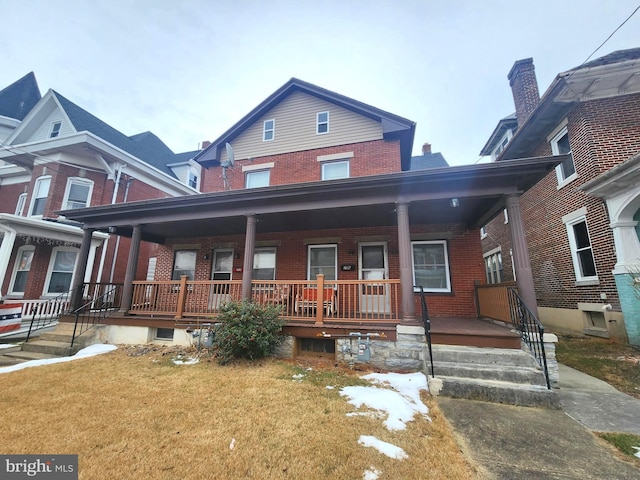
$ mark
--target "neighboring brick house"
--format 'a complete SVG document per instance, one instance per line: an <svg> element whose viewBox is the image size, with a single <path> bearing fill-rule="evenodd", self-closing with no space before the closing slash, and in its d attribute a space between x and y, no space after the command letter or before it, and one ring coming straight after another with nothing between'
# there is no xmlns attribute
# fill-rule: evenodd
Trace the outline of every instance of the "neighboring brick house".
<svg viewBox="0 0 640 480"><path fill-rule="evenodd" d="M95 205L108 205L131 201L199 194L201 167L192 160L197 151L176 155L152 133L147 132L127 137L51 89L42 97L32 72L0 91L0 234L2 238L0 249L0 286L2 299L8 302L44 301L69 292L83 234L81 226L55 214L57 210L79 208ZM127 263L129 239L111 238L108 232L95 234L91 242L88 266L82 274L85 282L122 283ZM145 243L142 247L136 278L144 279L155 244Z"/></svg>
<svg viewBox="0 0 640 480"><path fill-rule="evenodd" d="M516 105L515 123L512 116L500 121L481 153L499 162L545 155L571 155L520 198L536 291L540 319L545 325L559 332L575 332L601 336L640 345L640 316L636 315L638 299L629 294L629 279L613 275L621 274L620 244L616 244L615 237L620 237L620 228L613 221L619 215L594 195L604 196L612 194L596 189L589 192L595 178L605 179L623 163L640 153L640 48L612 53L558 75L540 99L532 59L516 61L508 76ZM485 225L481 232L487 279L490 284L514 279L510 253L509 220L506 215L494 219ZM629 206L633 196L624 205L626 218L635 223L637 207ZM629 245L637 252L638 236L632 228L634 236L628 236ZM618 179L618 192L627 191L631 183ZM621 304L621 296L627 299L627 307Z"/></svg>
<svg viewBox="0 0 640 480"><path fill-rule="evenodd" d="M73 210L63 214L84 224L86 232L112 230L133 240L129 263L136 265L136 244L147 238L160 243L154 282L134 282L131 276L125 280L121 319L111 319L110 341L163 338L184 341L185 316L208 319L216 314L223 299L250 299L281 304L292 341L289 353L337 349L331 334L341 338L352 332L385 334L388 341L405 339L396 368L419 368L424 331L414 285L425 288L430 315L455 328L456 322L477 317L475 289L484 279L479 227L505 204L517 223L521 217L516 196L536 182L556 163L554 158L534 158L525 162L451 167L426 143L420 156L412 157L415 123L409 120L295 78L288 81L194 158L208 170L200 196ZM525 251L517 257L521 291L527 302L535 301ZM181 278L189 285L180 289Z"/></svg>

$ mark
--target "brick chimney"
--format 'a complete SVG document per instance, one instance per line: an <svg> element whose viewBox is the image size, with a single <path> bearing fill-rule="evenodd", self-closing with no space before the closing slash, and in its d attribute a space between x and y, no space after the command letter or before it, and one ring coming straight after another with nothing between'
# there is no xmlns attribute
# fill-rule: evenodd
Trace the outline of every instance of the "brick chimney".
<svg viewBox="0 0 640 480"><path fill-rule="evenodd" d="M424 143L422 147L422 151L423 155L430 154L431 154L431 144L429 143Z"/></svg>
<svg viewBox="0 0 640 480"><path fill-rule="evenodd" d="M206 140L201 142L201 150L203 150L212 144L211 143L211 142Z"/></svg>
<svg viewBox="0 0 640 480"><path fill-rule="evenodd" d="M526 59L520 60L515 62L508 75L516 110L517 121L519 128L524 123L531 113L538 105L540 98L533 60L531 57Z"/></svg>

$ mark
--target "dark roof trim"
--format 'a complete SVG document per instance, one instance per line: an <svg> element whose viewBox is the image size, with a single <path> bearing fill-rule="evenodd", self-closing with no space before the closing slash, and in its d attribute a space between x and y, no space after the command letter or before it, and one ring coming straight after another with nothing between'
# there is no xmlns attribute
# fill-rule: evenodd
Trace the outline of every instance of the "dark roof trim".
<svg viewBox="0 0 640 480"><path fill-rule="evenodd" d="M517 121L516 114L514 113L500 120L486 143L482 149L480 153L481 156L487 156L491 154L495 147L498 141L501 140L505 132L510 128L514 130L514 134L517 129Z"/></svg>
<svg viewBox="0 0 640 480"><path fill-rule="evenodd" d="M252 110L199 154L194 159L206 167L219 165L220 156L226 142L230 142L271 109L292 93L298 91L314 96L374 120L381 122L384 138L399 138L402 143L401 148L403 167L409 168L410 159L415 128L415 122L345 96L298 79L292 78Z"/></svg>

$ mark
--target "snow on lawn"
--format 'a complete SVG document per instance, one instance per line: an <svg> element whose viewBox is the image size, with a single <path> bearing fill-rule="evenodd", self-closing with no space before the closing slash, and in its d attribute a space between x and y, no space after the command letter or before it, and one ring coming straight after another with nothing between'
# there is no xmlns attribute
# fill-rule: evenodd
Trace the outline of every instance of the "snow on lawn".
<svg viewBox="0 0 640 480"><path fill-rule="evenodd" d="M0 349L5 349L19 346L19 344L14 344L8 343L10 344L0 344Z"/></svg>
<svg viewBox="0 0 640 480"><path fill-rule="evenodd" d="M112 351L118 348L117 346L104 344L95 344L82 349L72 356L33 360L6 367L0 367L0 373L8 373L26 368L66 362L83 358L94 356Z"/></svg>
<svg viewBox="0 0 640 480"><path fill-rule="evenodd" d="M636 454L635 452L634 456L640 458L640 447L631 447L636 450Z"/></svg>
<svg viewBox="0 0 640 480"><path fill-rule="evenodd" d="M372 447L391 458L401 460L409 457L408 456L405 451L401 448L392 444L382 441L373 436L361 435L357 443L367 447Z"/></svg>
<svg viewBox="0 0 640 480"><path fill-rule="evenodd" d="M172 359L172 362L177 365L193 365L199 363L199 359L194 357L183 357L182 355L178 355L177 357Z"/></svg>
<svg viewBox="0 0 640 480"><path fill-rule="evenodd" d="M363 480L376 480L378 479L381 472L373 467L368 467L370 468L365 470L363 476Z"/></svg>
<svg viewBox="0 0 640 480"><path fill-rule="evenodd" d="M394 390L386 388L355 386L349 386L341 389L340 394L349 398L348 402L358 409L364 406L374 410L381 414L386 413L387 418L384 423L389 430L406 430L406 422L411 421L416 414L421 414L428 418L428 407L420 400L420 390L428 390L426 377L423 373L403 374L392 373L384 374L374 374L361 377L377 384L390 387ZM367 414L361 412L355 414Z"/></svg>

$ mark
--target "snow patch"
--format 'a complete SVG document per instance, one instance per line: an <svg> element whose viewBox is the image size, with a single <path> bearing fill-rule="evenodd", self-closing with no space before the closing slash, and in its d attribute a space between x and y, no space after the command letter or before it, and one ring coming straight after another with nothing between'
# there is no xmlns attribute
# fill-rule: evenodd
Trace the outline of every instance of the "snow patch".
<svg viewBox="0 0 640 480"><path fill-rule="evenodd" d="M370 467L364 471L363 476L363 480L376 480L378 479L381 472L372 466Z"/></svg>
<svg viewBox="0 0 640 480"><path fill-rule="evenodd" d="M636 450L636 454L635 452L634 456L640 458L640 447L630 447Z"/></svg>
<svg viewBox="0 0 640 480"><path fill-rule="evenodd" d="M172 358L172 362L177 365L193 365L199 363L199 359L194 357L185 357L179 356L173 359Z"/></svg>
<svg viewBox="0 0 640 480"><path fill-rule="evenodd" d="M7 373L24 369L25 368L61 363L79 359L98 355L112 351L117 349L117 346L104 344L94 344L78 351L75 355L71 356L46 359L33 360L10 366L0 368L0 373Z"/></svg>
<svg viewBox="0 0 640 480"><path fill-rule="evenodd" d="M405 451L401 448L392 444L382 441L373 436L361 435L358 441L358 443L366 447L371 447L386 455L391 458L402 460L408 458L408 456Z"/></svg>
<svg viewBox="0 0 640 480"><path fill-rule="evenodd" d="M10 344L0 344L0 349L5 349L19 346L19 344L14 344L8 343Z"/></svg>

